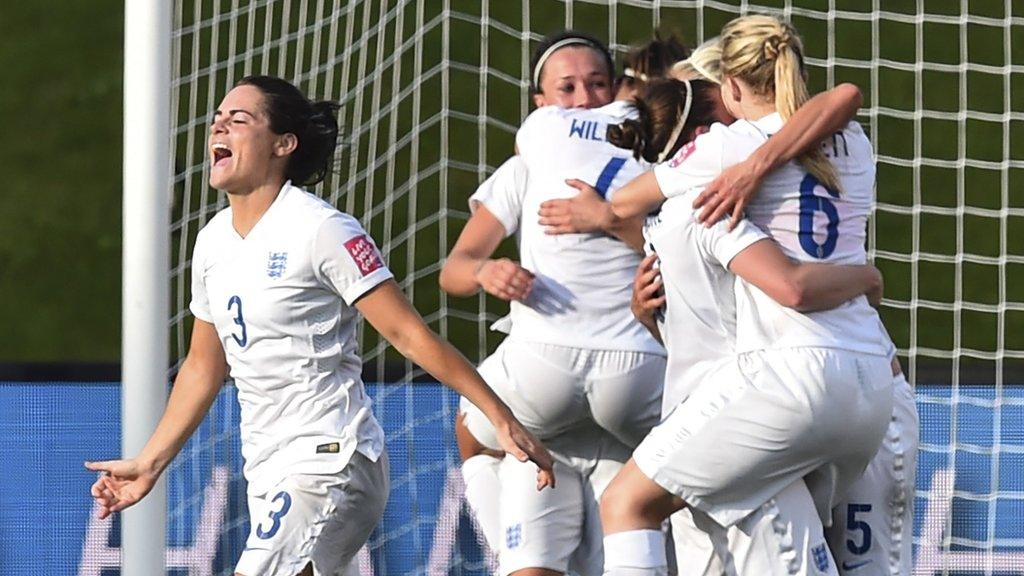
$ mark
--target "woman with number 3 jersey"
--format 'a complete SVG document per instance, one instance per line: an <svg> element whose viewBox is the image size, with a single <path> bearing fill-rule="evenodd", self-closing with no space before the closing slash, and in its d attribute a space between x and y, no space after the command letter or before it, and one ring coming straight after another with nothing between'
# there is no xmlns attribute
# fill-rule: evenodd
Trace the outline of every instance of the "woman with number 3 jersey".
<svg viewBox="0 0 1024 576"><path fill-rule="evenodd" d="M163 417L139 455L132 459L85 463L87 468L104 473L91 488L103 518L143 499L201 421L217 395L228 370L238 389L251 531L235 573L248 576L348 575L353 559L381 518L388 494L388 468L382 433L361 382L356 329L360 312L399 351L478 406L494 424L502 450L539 464L538 486L553 485L551 456L525 429L459 353L430 330L399 289L371 238L355 219L292 184L313 185L324 178L336 145L338 130L334 103L309 101L296 87L276 77L246 77L227 94L211 121L209 141L211 160L210 185L228 193L229 207L216 215L198 236L193 258L191 310L195 317L190 349L178 374Z"/></svg>

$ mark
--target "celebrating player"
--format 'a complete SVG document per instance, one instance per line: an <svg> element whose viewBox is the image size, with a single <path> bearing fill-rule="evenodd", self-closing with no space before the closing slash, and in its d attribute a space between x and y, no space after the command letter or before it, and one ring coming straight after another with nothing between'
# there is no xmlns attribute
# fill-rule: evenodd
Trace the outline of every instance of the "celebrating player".
<svg viewBox="0 0 1024 576"><path fill-rule="evenodd" d="M672 161L623 190L613 207L620 216L646 211L655 195L678 196L663 205L660 228L674 217L677 229L659 249L670 314L705 309L694 304L692 280L694 263L723 272L728 268L746 281L737 284L738 363L727 362L647 437L605 494L601 509L606 533L606 568L608 574L658 574L663 563L648 551L658 549L657 523L671 512L688 504L712 532L741 523L752 542L732 560L742 573L770 573L776 569L835 573L816 510L823 516L874 455L891 414L892 392L883 333L876 314L862 297L827 312L799 314L776 303L771 285L778 269L792 264L786 259L749 266L742 256L764 242L744 245L743 236L756 228L743 222L728 235L722 223L707 230L698 227L691 205L700 187L762 144L806 100L799 38L792 28L768 16L735 19L722 32L723 97L729 110L743 122L717 127L680 151ZM763 185L762 197L746 208L751 219L769 230L790 256L809 261L863 263L864 220L871 204L874 170L866 138L854 123L834 138L830 155L843 175L843 194L839 195L835 168L816 150L773 174ZM771 553L783 539L792 543L791 554ZM686 329L666 317L667 331ZM671 360L674 337L666 337Z"/></svg>
<svg viewBox="0 0 1024 576"><path fill-rule="evenodd" d="M295 86L274 77L246 77L229 92L213 115L210 128L211 186L227 192L229 207L216 215L198 236L193 258L192 311L196 317L188 356L177 376L164 415L141 453L132 459L85 463L88 469L103 472L91 489L104 517L129 507L146 495L202 419L215 398L229 369L238 389L251 531L235 572L245 575L341 574L377 524L387 501L388 469L382 430L373 415L362 384L355 332L360 313L403 354L478 406L493 424L501 448L519 459L532 459L539 467L537 486L553 485L552 459L455 349L432 333L398 288L372 240L356 220L294 185L320 182L328 169L339 132L332 102L310 102Z"/></svg>
<svg viewBox="0 0 1024 576"><path fill-rule="evenodd" d="M586 173L601 181L607 194L646 168L603 141L606 124L626 109L624 100L605 106L570 129L562 117L565 109L545 104L561 104L585 114L585 109L602 103L604 80L592 72L598 65L610 76L610 59L604 46L591 37L569 32L548 38L535 52L532 82L539 110L526 119L516 138L521 155L506 162L470 199L474 214L462 232L442 272L442 288L456 295L470 295L481 289L511 302L511 334L480 367L481 373L531 430L545 439L556 456L559 487L542 495L528 489L524 468L507 459L501 463L500 482L492 475L502 494L500 560L501 574L561 574L569 570L571 556L581 574L600 573L602 559L595 500L635 446L658 420L665 352L628 313L629 281L639 255L625 243L603 232L561 237L548 234L535 217L545 199L576 194L564 181L567 175ZM658 39L631 53L626 67L634 77L619 83L618 99L625 99L646 79L660 74L686 53L676 41ZM611 213L605 200L573 206L563 216L599 222ZM521 264L507 259L490 260L501 239L518 232ZM484 454L468 460L463 468L471 505L479 492L474 485L483 474L477 462L494 459ZM465 422L476 437L486 436L469 410ZM559 147L559 154L548 158L538 153L542 143ZM598 97L567 98L587 91L586 79L590 77Z"/></svg>

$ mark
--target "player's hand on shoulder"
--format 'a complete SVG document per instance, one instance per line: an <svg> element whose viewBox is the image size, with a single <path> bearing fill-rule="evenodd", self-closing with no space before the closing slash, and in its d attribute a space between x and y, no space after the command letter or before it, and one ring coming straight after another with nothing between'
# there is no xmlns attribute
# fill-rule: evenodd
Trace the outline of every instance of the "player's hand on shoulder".
<svg viewBox="0 0 1024 576"><path fill-rule="evenodd" d="M663 289L663 282L659 270L655 265L658 260L657 254L650 254L642 260L638 267L635 275L631 300L631 311L641 324L648 325L655 323L655 314L665 303L665 297Z"/></svg>
<svg viewBox="0 0 1024 576"><path fill-rule="evenodd" d="M528 297L533 287L534 275L517 263L508 258L486 259L476 272L475 278L480 287L488 293L501 299L508 301L517 300L522 301Z"/></svg>
<svg viewBox="0 0 1024 576"><path fill-rule="evenodd" d="M537 489L541 490L546 487L555 488L555 477L553 469L554 461L547 449L509 412L507 417L501 419L497 422L493 422L499 443L504 451L521 462L532 461L538 466L537 481Z"/></svg>
<svg viewBox="0 0 1024 576"><path fill-rule="evenodd" d="M730 217L729 230L733 229L743 217L745 208L753 198L765 176L751 158L726 169L702 191L694 201L693 208L703 208L697 217L699 221L710 227L726 216Z"/></svg>
<svg viewBox="0 0 1024 576"><path fill-rule="evenodd" d="M159 474L142 465L139 461L133 459L92 462L85 462L86 469L102 473L91 487L91 495L100 506L99 518L103 519L136 503L148 494L158 479Z"/></svg>
<svg viewBox="0 0 1024 576"><path fill-rule="evenodd" d="M565 182L580 192L572 198L549 200L542 203L539 212L539 223L545 227L545 233L552 235L575 233L606 232L613 217L610 207L595 188L580 180L571 179Z"/></svg>

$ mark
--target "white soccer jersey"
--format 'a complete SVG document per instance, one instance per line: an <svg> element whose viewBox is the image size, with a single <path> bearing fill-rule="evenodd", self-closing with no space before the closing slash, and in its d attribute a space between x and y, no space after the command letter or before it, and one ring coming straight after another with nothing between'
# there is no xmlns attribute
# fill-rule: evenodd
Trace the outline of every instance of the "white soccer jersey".
<svg viewBox="0 0 1024 576"><path fill-rule="evenodd" d="M549 235L538 221L540 205L546 200L573 197L578 191L565 183L566 179L578 178L591 184L608 199L619 188L649 167L633 159L630 152L616 147L604 140L608 125L623 121L633 109L621 101L594 110L563 109L551 106L538 109L525 120L515 138L521 161L511 160L471 198L471 203L483 204L504 224L507 234L518 232L521 265L537 275L532 292L525 302L511 302L512 336L530 341L592 349L625 350L665 354L663 349L632 316L629 309L632 279L641 256L622 242L603 233Z"/></svg>
<svg viewBox="0 0 1024 576"><path fill-rule="evenodd" d="M358 314L352 304L373 287L392 277L373 242L356 220L287 182L272 205L244 239L233 229L231 208L219 212L199 234L194 252L191 312L199 319L215 325L236 385L241 409L241 432L244 472L253 494L270 487L287 472L322 474L341 471L355 450L376 461L383 449L383 433L374 416L360 377L361 367L355 336Z"/></svg>
<svg viewBox="0 0 1024 576"><path fill-rule="evenodd" d="M758 194L745 211L748 219L771 236L790 257L798 260L839 264L862 264L866 262L865 243L866 220L874 202L874 167L870 144L857 123L853 122L823 145L841 177L842 193L828 191L794 161L772 173L763 183ZM784 307L750 284L740 279L737 283L737 325L744 328L738 331L737 352L798 347L827 347L880 355L886 355L886 338L876 312L862 295L832 310L803 313ZM654 169L662 192L668 197L683 194L695 187L704 187L724 169L745 159L782 126L781 117L776 113L756 121L738 121L729 126L717 124L708 132L680 150L672 160Z"/></svg>
<svg viewBox="0 0 1024 576"><path fill-rule="evenodd" d="M692 203L699 190L694 190L690 193L667 200L658 214L648 218L645 224L645 234L651 247L658 253L666 300L664 320L661 324L661 334L668 352L663 399L663 415L687 398L723 360L734 360L736 333L735 316L736 302L734 288L735 276L728 271L729 262L747 247L768 236L752 224L744 220L730 233L724 220L709 228L696 221Z"/></svg>

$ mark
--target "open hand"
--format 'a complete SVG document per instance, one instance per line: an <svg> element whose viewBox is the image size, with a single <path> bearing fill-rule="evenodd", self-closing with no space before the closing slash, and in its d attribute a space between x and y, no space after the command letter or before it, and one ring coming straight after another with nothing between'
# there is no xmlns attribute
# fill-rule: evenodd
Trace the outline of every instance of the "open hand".
<svg viewBox="0 0 1024 576"><path fill-rule="evenodd" d="M703 208L698 216L698 221L709 227L730 214L729 230L733 229L743 217L745 208L754 197L764 177L756 168L752 161L748 159L725 170L700 193L693 203L694 209Z"/></svg>
<svg viewBox="0 0 1024 576"><path fill-rule="evenodd" d="M136 460L111 460L113 461L84 462L87 469L103 473L91 487L91 494L100 506L99 518L103 519L135 504L148 494L158 479L158 474L144 470Z"/></svg>
<svg viewBox="0 0 1024 576"><path fill-rule="evenodd" d="M572 233L585 233L606 231L609 223L613 218L610 206L595 188L580 180L570 179L565 182L580 192L572 198L549 200L542 203L539 212L539 223L544 226L546 234L554 235Z"/></svg>
<svg viewBox="0 0 1024 576"><path fill-rule="evenodd" d="M537 483L537 491L547 487L555 488L555 478L553 470L554 461L547 449L510 414L508 418L502 422L494 423L499 443L506 453L511 455L521 462L532 461L538 466Z"/></svg>
<svg viewBox="0 0 1024 576"><path fill-rule="evenodd" d="M486 292L503 300L510 301L514 300L523 301L528 297L533 287L534 277L533 273L527 270L515 262L507 258L501 258L485 261L476 272L475 280Z"/></svg>

